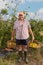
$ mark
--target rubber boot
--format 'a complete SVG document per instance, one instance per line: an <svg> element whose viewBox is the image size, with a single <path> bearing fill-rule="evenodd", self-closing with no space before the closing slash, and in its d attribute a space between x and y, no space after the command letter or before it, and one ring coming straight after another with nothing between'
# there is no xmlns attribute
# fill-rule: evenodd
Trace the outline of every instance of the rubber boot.
<svg viewBox="0 0 43 65"><path fill-rule="evenodd" d="M22 57L22 51L19 51L18 54L18 62L21 63Z"/></svg>
<svg viewBox="0 0 43 65"><path fill-rule="evenodd" d="M24 60L27 65L28 63L27 51L24 51Z"/></svg>

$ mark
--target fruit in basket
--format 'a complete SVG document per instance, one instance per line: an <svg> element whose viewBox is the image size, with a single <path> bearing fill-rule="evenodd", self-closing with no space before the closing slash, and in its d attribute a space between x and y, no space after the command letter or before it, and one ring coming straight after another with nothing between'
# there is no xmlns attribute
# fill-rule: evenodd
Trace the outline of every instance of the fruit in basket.
<svg viewBox="0 0 43 65"><path fill-rule="evenodd" d="M33 43L29 43L31 44L28 46L32 47L33 45Z"/></svg>
<svg viewBox="0 0 43 65"><path fill-rule="evenodd" d="M13 41L9 40L8 42L7 40L7 47L10 48L16 48L16 43Z"/></svg>
<svg viewBox="0 0 43 65"><path fill-rule="evenodd" d="M38 48L39 46L39 44L35 42L30 42L29 45L29 47L34 48Z"/></svg>
<svg viewBox="0 0 43 65"><path fill-rule="evenodd" d="M33 47L36 48L37 48L38 45L35 43L33 43Z"/></svg>

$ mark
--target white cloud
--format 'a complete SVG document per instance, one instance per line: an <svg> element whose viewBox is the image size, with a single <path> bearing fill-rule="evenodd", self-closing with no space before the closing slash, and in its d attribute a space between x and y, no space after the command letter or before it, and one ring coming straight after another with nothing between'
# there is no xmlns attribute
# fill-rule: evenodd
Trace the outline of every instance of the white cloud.
<svg viewBox="0 0 43 65"><path fill-rule="evenodd" d="M37 13L43 14L43 8L39 9L39 11Z"/></svg>
<svg viewBox="0 0 43 65"><path fill-rule="evenodd" d="M11 7L9 8L13 8L17 5L16 4L20 2L20 3L24 4L25 2L25 0L16 0L18 1L14 0L3 0L5 1L1 0L0 1L0 10L4 8L6 8L5 4L9 4L7 6ZM13 3L12 4L12 2L13 2Z"/></svg>
<svg viewBox="0 0 43 65"><path fill-rule="evenodd" d="M20 0L22 4L23 3L24 5L25 1L26 0Z"/></svg>
<svg viewBox="0 0 43 65"><path fill-rule="evenodd" d="M26 19L38 19L39 21L39 19L43 20L43 8L39 9L36 13L32 12L28 12L28 15Z"/></svg>
<svg viewBox="0 0 43 65"><path fill-rule="evenodd" d="M6 2L7 1L3 2L2 0L0 2L0 9L5 8L6 8L5 4Z"/></svg>
<svg viewBox="0 0 43 65"><path fill-rule="evenodd" d="M31 20L29 19L34 19L35 15L33 12L28 12L28 14L26 18L26 19Z"/></svg>
<svg viewBox="0 0 43 65"><path fill-rule="evenodd" d="M10 0L4 0L6 1L1 0L0 3L0 10L4 8L8 8L6 7L8 6L11 8L14 8L16 6L17 2L19 2L19 0L17 1L13 0L14 1ZM7 6L5 4L8 4ZM13 2L13 3L12 4L12 2Z"/></svg>
<svg viewBox="0 0 43 65"><path fill-rule="evenodd" d="M37 15L39 18L39 19L43 19L43 8L42 8L38 10Z"/></svg>

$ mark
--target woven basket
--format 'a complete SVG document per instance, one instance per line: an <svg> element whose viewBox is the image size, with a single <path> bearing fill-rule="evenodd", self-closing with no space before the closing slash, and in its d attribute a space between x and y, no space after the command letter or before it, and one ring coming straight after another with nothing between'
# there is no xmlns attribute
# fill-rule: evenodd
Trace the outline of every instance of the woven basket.
<svg viewBox="0 0 43 65"><path fill-rule="evenodd" d="M35 48L39 48L40 47L40 43L39 42L35 40L36 41L32 42L31 41L28 43L28 47Z"/></svg>
<svg viewBox="0 0 43 65"><path fill-rule="evenodd" d="M7 48L14 48L15 50L16 47L16 43L14 41L8 40L7 43Z"/></svg>

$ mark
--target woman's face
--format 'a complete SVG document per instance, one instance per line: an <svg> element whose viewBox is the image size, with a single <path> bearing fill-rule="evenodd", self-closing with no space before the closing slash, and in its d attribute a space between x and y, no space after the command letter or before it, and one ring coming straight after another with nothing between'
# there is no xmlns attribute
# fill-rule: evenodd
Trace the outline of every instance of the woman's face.
<svg viewBox="0 0 43 65"><path fill-rule="evenodd" d="M19 19L21 20L25 19L24 18L23 14L19 14Z"/></svg>

